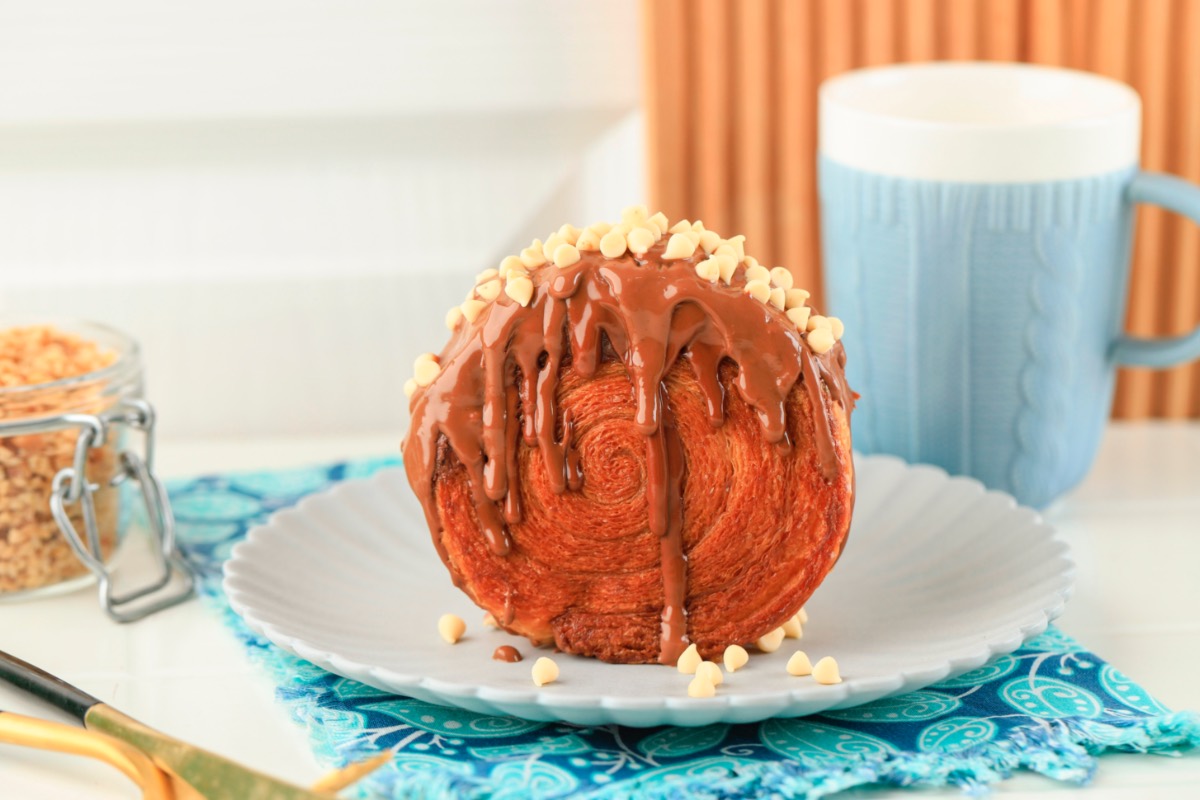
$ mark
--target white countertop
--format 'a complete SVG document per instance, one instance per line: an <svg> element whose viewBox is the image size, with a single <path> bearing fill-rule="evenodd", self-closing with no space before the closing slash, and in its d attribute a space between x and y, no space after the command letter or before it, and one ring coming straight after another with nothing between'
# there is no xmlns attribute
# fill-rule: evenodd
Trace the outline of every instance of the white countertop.
<svg viewBox="0 0 1200 800"><path fill-rule="evenodd" d="M1058 626L1128 674L1171 708L1200 710L1200 579L1200 424L1118 424L1111 426L1094 469L1083 485L1046 514L1071 544L1078 567L1077 588ZM273 699L273 685L246 658L241 647L212 614L194 601L127 627L111 624L98 608L92 589L25 603L0 604L0 647L67 679L106 702L155 727L278 776L303 784L322 774L300 730ZM393 452L399 439L395 432L369 436L218 441L161 441L158 467L163 477L232 470L296 466L308 463ZM78 758L0 745L2 796L30 800L135 798L138 791L112 768ZM1147 756L1105 755L1087 799L1193 798L1200 795L1200 754L1178 759ZM1026 774L998 787L1005 797L1079 796L1076 789ZM4 685L0 685L0 709L55 719L66 718ZM911 792L855 791L842 797L905 797ZM961 796L956 789L935 796ZM127 568L136 568L136 550Z"/></svg>

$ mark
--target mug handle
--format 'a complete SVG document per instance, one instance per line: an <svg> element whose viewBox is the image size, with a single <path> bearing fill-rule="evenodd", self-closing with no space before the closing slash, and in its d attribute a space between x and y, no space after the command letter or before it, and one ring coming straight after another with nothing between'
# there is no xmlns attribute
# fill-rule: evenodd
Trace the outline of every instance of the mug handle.
<svg viewBox="0 0 1200 800"><path fill-rule="evenodd" d="M1125 365L1158 368L1165 368L1200 357L1200 325L1188 333L1176 337L1142 338L1121 334L1114 343L1111 356L1114 362ZM1200 187L1172 175L1142 171L1134 176L1127 190L1127 197L1132 202L1153 204L1189 218L1192 222L1200 224ZM1200 264L1185 266L1200 270Z"/></svg>

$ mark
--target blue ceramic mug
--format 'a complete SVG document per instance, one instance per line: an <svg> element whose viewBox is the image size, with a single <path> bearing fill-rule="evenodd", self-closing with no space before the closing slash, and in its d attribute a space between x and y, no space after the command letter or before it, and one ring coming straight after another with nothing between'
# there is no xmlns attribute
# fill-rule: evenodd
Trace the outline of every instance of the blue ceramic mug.
<svg viewBox="0 0 1200 800"><path fill-rule="evenodd" d="M1116 365L1166 367L1200 356L1200 328L1178 338L1140 339L1123 334L1134 203L1151 202L1200 221L1200 189L1173 177L1139 171L1140 100L1130 86L1082 72L1014 64L938 63L858 70L827 81L820 90L819 163L825 284L830 312L844 320L849 384L863 395L853 421L854 445L865 453L884 452L969 475L1041 508L1081 481L1094 458L1111 406Z"/></svg>

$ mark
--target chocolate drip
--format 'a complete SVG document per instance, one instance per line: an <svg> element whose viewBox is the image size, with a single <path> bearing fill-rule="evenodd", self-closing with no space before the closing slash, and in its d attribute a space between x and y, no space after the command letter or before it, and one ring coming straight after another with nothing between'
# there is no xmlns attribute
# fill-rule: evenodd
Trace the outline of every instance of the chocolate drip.
<svg viewBox="0 0 1200 800"><path fill-rule="evenodd" d="M696 275L695 264L705 256L663 261L664 240L644 255L608 259L593 251L583 252L579 261L568 268L545 267L533 273L534 295L526 308L502 294L474 323L461 322L440 357L441 373L429 386L416 392L411 400L412 425L402 448L408 479L421 501L439 553L448 564L434 497L435 471L451 452L468 472L477 520L488 546L498 555L507 555L513 543L506 526L519 523L522 516L516 452L520 443L538 448L553 492L578 491L585 479L574 437L574 421L557 411L558 376L567 365L584 377L592 376L602 361L613 357L623 361L631 383L637 428L646 436L648 529L660 537L664 596L659 659L672 664L688 643L686 615L686 558L682 542L682 488L686 466L662 380L679 357L688 358L704 396L711 425L723 425L726 402L718 368L727 358L739 368L733 387L756 412L768 442L787 448L786 398L798 381L804 384L812 407L821 466L828 481L838 473L838 451L832 439L829 402L837 402L849 413L855 396L844 383L844 351L839 343L825 355L814 355L802 341L803 336L780 310L744 295L744 271L737 271L731 285L709 282Z"/></svg>

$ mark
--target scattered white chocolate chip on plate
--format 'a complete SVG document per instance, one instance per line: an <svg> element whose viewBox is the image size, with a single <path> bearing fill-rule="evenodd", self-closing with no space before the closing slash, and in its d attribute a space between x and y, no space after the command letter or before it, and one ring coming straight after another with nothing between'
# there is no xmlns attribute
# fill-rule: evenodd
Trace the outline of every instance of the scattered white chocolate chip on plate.
<svg viewBox="0 0 1200 800"><path fill-rule="evenodd" d="M797 614L784 623L783 627L786 638L798 639L802 638L802 625Z"/></svg>
<svg viewBox="0 0 1200 800"><path fill-rule="evenodd" d="M693 643L687 647L677 660L677 668L679 672L686 674L694 674L702 660L697 649L697 645Z"/></svg>
<svg viewBox="0 0 1200 800"><path fill-rule="evenodd" d="M705 677L715 686L720 685L723 681L723 674L719 665L711 661L704 661L696 668L696 677Z"/></svg>
<svg viewBox="0 0 1200 800"><path fill-rule="evenodd" d="M454 614L447 613L441 616L438 621L437 626L439 634L448 644L455 644L460 640L466 631L466 623L462 618Z"/></svg>
<svg viewBox="0 0 1200 800"><path fill-rule="evenodd" d="M842 679L839 672L838 664L834 658L827 656L820 659L812 668L812 674L817 683L825 685L831 685L841 683Z"/></svg>
<svg viewBox="0 0 1200 800"><path fill-rule="evenodd" d="M559 668L555 661L547 657L539 657L531 668L531 676L534 684L540 687L550 683L556 681L559 676Z"/></svg>
<svg viewBox="0 0 1200 800"><path fill-rule="evenodd" d="M710 698L715 696L716 692L715 686L707 676L698 675L690 681L687 691L688 696L694 698Z"/></svg>
<svg viewBox="0 0 1200 800"><path fill-rule="evenodd" d="M797 650L789 659L785 668L789 674L795 676L806 676L813 673L813 667L807 654L803 651Z"/></svg>
<svg viewBox="0 0 1200 800"><path fill-rule="evenodd" d="M784 629L780 627L759 638L755 643L758 649L765 653L772 653L779 649L785 636Z"/></svg>
<svg viewBox="0 0 1200 800"><path fill-rule="evenodd" d="M736 671L747 664L749 659L749 655L745 648L740 645L735 644L727 647L723 655L723 660L726 670L731 673Z"/></svg>

